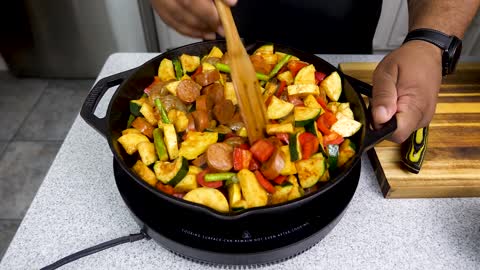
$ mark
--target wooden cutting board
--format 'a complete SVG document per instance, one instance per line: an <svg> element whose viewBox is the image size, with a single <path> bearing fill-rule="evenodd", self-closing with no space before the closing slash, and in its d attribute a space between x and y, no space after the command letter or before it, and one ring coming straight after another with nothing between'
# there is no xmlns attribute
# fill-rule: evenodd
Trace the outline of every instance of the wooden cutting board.
<svg viewBox="0 0 480 270"><path fill-rule="evenodd" d="M422 198L445 197L480 197L480 62L476 63L460 63L455 74L444 78L440 92L436 112L430 126L427 150L422 168L419 174L410 173L401 166L400 146L388 141L381 142L368 153L382 191L386 198ZM371 84L372 73L378 63L342 63L339 68L345 73L363 81Z"/></svg>

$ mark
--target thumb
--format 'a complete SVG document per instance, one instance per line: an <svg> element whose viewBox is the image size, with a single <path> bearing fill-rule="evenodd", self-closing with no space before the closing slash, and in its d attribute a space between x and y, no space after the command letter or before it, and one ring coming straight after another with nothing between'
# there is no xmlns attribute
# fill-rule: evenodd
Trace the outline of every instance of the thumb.
<svg viewBox="0 0 480 270"><path fill-rule="evenodd" d="M371 104L373 119L373 124L375 128L379 128L383 124L390 120L397 110L397 89L396 85L397 81L397 72L396 68L390 71L386 70L383 65L379 65L375 71L373 77L373 88L372 95Z"/></svg>

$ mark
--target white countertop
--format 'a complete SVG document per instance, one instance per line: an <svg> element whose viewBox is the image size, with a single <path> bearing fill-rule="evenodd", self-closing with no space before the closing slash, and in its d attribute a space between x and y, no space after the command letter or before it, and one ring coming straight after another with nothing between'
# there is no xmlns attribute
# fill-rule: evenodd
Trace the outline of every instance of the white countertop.
<svg viewBox="0 0 480 270"><path fill-rule="evenodd" d="M265 269L466 269L480 269L480 198L424 199L384 199L368 159L365 154L362 159L362 168L359 186L344 216L337 225L322 241L306 252L285 262L266 267ZM1 263L0 269L38 269L72 253L108 240L133 233L137 233L140 229L134 221L116 189L112 165L112 154L105 139L78 116L66 138ZM142 240L137 242L124 244L89 256L66 265L61 269L203 269L208 267L185 260L171 253L153 241ZM140 65L158 54L134 53L121 53L110 55L98 78L114 74ZM382 56L336 55L324 55L323 58L335 65L340 62L359 61L379 61ZM114 90L112 88L99 105L98 111L104 111Z"/></svg>

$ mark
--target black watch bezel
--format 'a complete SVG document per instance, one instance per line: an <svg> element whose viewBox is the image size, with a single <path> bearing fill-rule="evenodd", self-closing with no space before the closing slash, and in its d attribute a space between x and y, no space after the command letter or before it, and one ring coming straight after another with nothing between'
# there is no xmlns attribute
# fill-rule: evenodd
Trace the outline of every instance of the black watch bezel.
<svg viewBox="0 0 480 270"><path fill-rule="evenodd" d="M407 35L403 43L413 40L420 40L428 42L437 46L442 50L442 76L448 75L454 72L461 54L462 46L462 40L457 37L453 35L448 35L444 33L437 30L425 28L421 28L410 31Z"/></svg>
<svg viewBox="0 0 480 270"><path fill-rule="evenodd" d="M454 73L462 50L462 42L459 38L455 36L451 36L451 40L449 45L447 49L443 51L442 59L443 75L443 76Z"/></svg>

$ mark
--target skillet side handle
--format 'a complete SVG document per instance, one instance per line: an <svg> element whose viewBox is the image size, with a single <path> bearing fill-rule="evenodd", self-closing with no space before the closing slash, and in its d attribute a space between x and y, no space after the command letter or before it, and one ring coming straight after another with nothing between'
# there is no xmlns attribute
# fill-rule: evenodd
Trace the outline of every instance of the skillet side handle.
<svg viewBox="0 0 480 270"><path fill-rule="evenodd" d="M131 69L123 72L112 75L108 77L103 78L97 82L87 96L82 106L80 113L81 117L91 126L104 137L107 137L107 125L105 117L103 118L99 118L94 114L98 104L108 89L112 87L120 84L127 78L132 74L135 69Z"/></svg>
<svg viewBox="0 0 480 270"><path fill-rule="evenodd" d="M367 151L375 146L375 145L389 137L397 128L397 119L395 115L394 115L391 119L382 126L379 130L375 130L370 127L370 121L369 126L368 128L367 126L367 130L364 141L364 151ZM369 112L370 114L370 109Z"/></svg>
<svg viewBox="0 0 480 270"><path fill-rule="evenodd" d="M350 84L354 87L355 90L361 94L365 95L371 98L372 96L372 86L369 84L350 76L345 74L343 74L344 78L348 80Z"/></svg>
<svg viewBox="0 0 480 270"><path fill-rule="evenodd" d="M397 128L397 120L395 115L388 121L378 130L374 130L371 126L373 122L373 119L370 106L367 111L367 118L366 116L368 126L366 130L366 135L364 141L364 152L374 147L378 143L389 137ZM356 91L371 98L372 96L372 86L369 84L364 82L345 74L342 75L346 78Z"/></svg>

